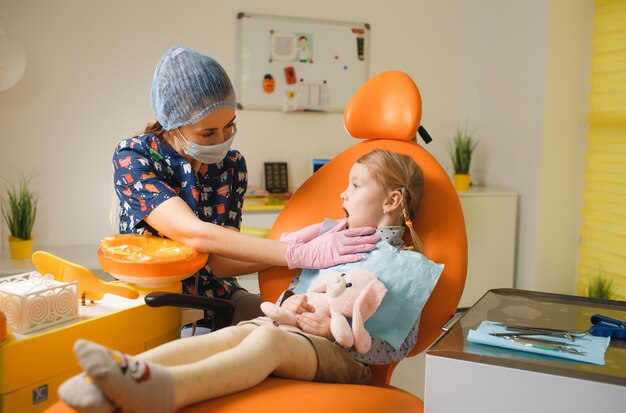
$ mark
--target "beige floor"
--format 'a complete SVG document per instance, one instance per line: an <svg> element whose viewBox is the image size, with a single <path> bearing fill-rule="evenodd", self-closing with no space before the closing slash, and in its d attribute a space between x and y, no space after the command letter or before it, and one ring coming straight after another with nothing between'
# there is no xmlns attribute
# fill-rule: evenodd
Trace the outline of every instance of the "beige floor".
<svg viewBox="0 0 626 413"><path fill-rule="evenodd" d="M416 356L405 359L398 365L394 371L391 382L392 385L407 391L415 395L423 400L425 379L425 352L423 352Z"/></svg>

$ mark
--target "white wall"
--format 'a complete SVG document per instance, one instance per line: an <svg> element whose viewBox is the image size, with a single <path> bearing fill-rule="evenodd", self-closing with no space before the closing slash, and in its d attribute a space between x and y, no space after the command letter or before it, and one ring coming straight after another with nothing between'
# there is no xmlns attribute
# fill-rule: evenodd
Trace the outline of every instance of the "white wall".
<svg viewBox="0 0 626 413"><path fill-rule="evenodd" d="M534 246L537 259L533 288L541 290L575 293L578 258L579 229L582 224L583 155L589 108L588 98L590 90L589 76L590 70L593 5L591 1L574 1L561 0L550 2L549 12L548 53L549 58L546 70L546 85L544 126L542 148L538 243Z"/></svg>
<svg viewBox="0 0 626 413"><path fill-rule="evenodd" d="M110 160L114 145L122 138L140 130L151 117L149 90L153 67L164 49L178 42L217 58L233 76L235 72L236 13L240 11L371 23L371 75L394 68L407 72L420 87L424 103L423 124L436 140L427 148L450 170L446 146L457 125L472 127L480 141L473 169L478 183L520 193L518 285L526 289L535 287L542 174L549 174L551 163L542 158L547 70L548 2L519 0L433 0L343 1L321 0L314 2L270 0L209 1L189 0L178 2L158 0L90 2L75 0L38 1L32 0L0 0L0 15L8 34L27 51L28 64L25 75L16 86L0 94L0 177L14 178L16 168L38 171L33 184L40 196L39 213L34 232L37 246L93 244L112 231L108 223L110 204L111 171ZM289 114L261 111L239 111L238 120L239 132L234 146L247 156L251 184L261 184L262 162L288 160L292 184L297 186L307 177L311 155L334 155L353 143L343 130L341 114ZM549 285L555 290L570 288L566 285ZM544 222L542 232L549 231L550 222Z"/></svg>

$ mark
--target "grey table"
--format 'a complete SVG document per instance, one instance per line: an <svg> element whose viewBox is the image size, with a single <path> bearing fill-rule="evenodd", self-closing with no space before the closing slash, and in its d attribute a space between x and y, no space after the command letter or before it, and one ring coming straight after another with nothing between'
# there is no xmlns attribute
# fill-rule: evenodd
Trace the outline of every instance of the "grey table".
<svg viewBox="0 0 626 413"><path fill-rule="evenodd" d="M552 357L467 342L467 333L485 320L514 324L534 325L583 331L589 328L591 315L598 313L626 321L626 302L597 299L511 289L498 289L489 291L456 322L426 353L425 411L434 413L457 412L568 412L626 412L626 340L612 340L605 356L606 365L602 366L576 362Z"/></svg>

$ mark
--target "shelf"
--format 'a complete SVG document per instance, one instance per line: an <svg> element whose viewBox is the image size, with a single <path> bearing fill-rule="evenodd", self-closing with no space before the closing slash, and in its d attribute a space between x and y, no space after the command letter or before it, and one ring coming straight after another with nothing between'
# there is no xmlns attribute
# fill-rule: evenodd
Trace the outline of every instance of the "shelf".
<svg viewBox="0 0 626 413"><path fill-rule="evenodd" d="M47 247L41 246L36 246L32 251L43 250L66 260L83 266L91 270L99 276L103 274L96 254L99 247L96 245L72 245L68 246L51 246ZM34 265L30 259L22 260L15 260L11 259L9 249L2 249L0 252L0 277L17 274L35 270Z"/></svg>
<svg viewBox="0 0 626 413"><path fill-rule="evenodd" d="M244 202L243 211L278 211L282 210L284 206L288 201L288 199L282 199L282 194L273 194L263 197L244 197Z"/></svg>
<svg viewBox="0 0 626 413"><path fill-rule="evenodd" d="M465 191L457 191L459 198L471 197L492 196L513 196L518 195L514 192L493 188L478 186L472 186L469 190Z"/></svg>
<svg viewBox="0 0 626 413"><path fill-rule="evenodd" d="M280 211L283 209L284 205L243 205L245 206L241 209L244 211L253 211L257 212L264 211L268 211L273 212Z"/></svg>

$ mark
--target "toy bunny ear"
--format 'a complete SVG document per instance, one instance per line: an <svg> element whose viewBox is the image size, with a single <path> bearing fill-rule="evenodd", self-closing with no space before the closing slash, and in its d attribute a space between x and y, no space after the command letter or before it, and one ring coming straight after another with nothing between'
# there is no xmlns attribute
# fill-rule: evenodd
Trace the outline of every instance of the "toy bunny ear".
<svg viewBox="0 0 626 413"><path fill-rule="evenodd" d="M356 300L353 307L352 322L352 327L354 338L354 347L357 352L363 354L370 350L371 343L371 339L369 334L364 327L364 323L377 309L387 291L383 283L378 280L371 280L360 294Z"/></svg>

